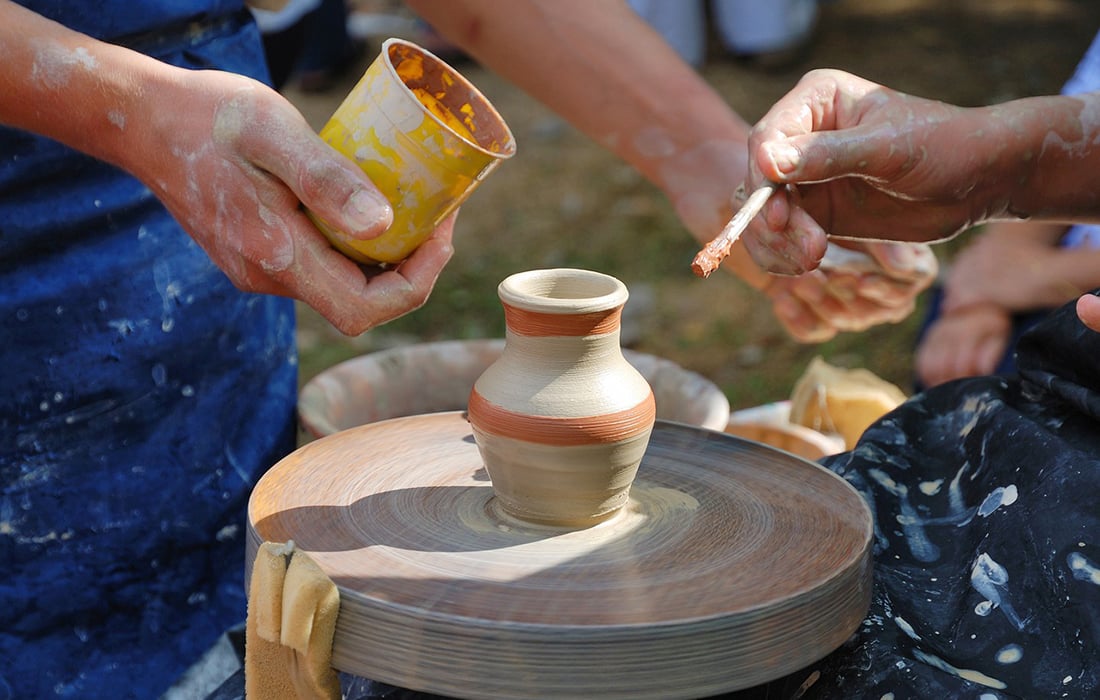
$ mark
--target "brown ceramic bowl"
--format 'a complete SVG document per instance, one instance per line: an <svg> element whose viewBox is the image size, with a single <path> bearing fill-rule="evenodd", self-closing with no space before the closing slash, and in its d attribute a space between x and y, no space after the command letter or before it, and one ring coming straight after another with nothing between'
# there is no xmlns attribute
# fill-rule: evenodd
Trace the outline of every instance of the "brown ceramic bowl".
<svg viewBox="0 0 1100 700"><path fill-rule="evenodd" d="M465 409L470 392L477 378L502 352L504 339L444 341L403 346L367 354L345 361L319 373L302 388L298 403L298 411L303 426L310 436L316 438L354 427L391 418ZM730 413L728 399L713 382L666 359L624 349L624 355L649 382L655 394L657 418L722 431L727 425Z"/></svg>
<svg viewBox="0 0 1100 700"><path fill-rule="evenodd" d="M815 462L826 456L838 453L844 450L844 440L838 435L826 434L805 426L789 422L789 401L782 401L734 412L730 417L724 432L737 436L765 444L788 452Z"/></svg>

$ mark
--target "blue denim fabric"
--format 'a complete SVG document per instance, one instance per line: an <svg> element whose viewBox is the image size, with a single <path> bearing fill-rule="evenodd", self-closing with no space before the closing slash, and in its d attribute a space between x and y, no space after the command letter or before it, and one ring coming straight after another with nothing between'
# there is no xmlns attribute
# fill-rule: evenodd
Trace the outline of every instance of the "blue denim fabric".
<svg viewBox="0 0 1100 700"><path fill-rule="evenodd" d="M141 183L112 167L25 132L0 129L0 698L156 698L227 629L245 617L243 577L246 499L256 479L294 446L297 368L292 301L238 292ZM221 68L267 79L258 33L240 2L118 2L23 3L94 35L116 38L179 66Z"/></svg>

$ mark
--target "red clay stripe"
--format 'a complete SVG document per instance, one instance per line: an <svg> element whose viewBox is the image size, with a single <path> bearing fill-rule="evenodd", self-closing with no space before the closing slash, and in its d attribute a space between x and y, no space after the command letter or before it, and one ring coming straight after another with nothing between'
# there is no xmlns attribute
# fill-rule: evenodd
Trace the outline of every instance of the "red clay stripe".
<svg viewBox="0 0 1100 700"><path fill-rule="evenodd" d="M471 394L469 401L469 411L478 415L479 429L494 435L542 444L562 446L612 443L633 437L649 429L655 418L655 401L651 391L643 402L630 409L600 416L570 418L535 416L515 413L488 401L475 390Z"/></svg>
<svg viewBox="0 0 1100 700"><path fill-rule="evenodd" d="M531 337L561 336L578 337L607 334L617 329L620 324L622 307L603 311L577 315L554 314L530 311L504 304L505 319L509 330L518 334Z"/></svg>

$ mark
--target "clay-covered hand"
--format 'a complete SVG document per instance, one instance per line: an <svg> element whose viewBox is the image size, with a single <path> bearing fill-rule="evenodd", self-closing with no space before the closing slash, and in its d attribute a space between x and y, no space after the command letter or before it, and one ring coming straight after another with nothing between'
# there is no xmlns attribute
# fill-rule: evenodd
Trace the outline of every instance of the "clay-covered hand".
<svg viewBox="0 0 1100 700"><path fill-rule="evenodd" d="M44 135L127 170L143 181L236 285L243 290L294 297L312 306L344 333L356 334L422 306L451 253L452 220L441 224L421 250L395 270L365 272L331 248L301 210L303 205L353 237L368 239L381 235L393 220L390 206L360 169L321 141L297 110L277 92L259 82L230 72L176 68L129 49L82 35L14 3L0 0L0 38L6 71L0 72L0 122Z"/></svg>
<svg viewBox="0 0 1100 700"><path fill-rule="evenodd" d="M1012 316L997 304L980 304L944 314L929 327L915 353L915 367L918 378L927 388L958 378L993 374L1000 359L1007 350L1012 330Z"/></svg>
<svg viewBox="0 0 1100 700"><path fill-rule="evenodd" d="M866 241L852 246L864 255L833 255L844 250L835 245L828 261L818 269L795 276L764 273L751 259L743 245L736 243L721 267L765 294L772 304L776 318L792 338L803 343L823 343L842 331L860 331L884 323L898 323L913 311L916 299L934 280L938 271L938 260L926 244ZM715 235L732 213L729 188L720 185L744 174L744 163L732 158L724 163L711 162L700 171L720 174L724 177L701 178L677 177L671 182L691 184L680 189L668 188L668 196L675 206L681 220L698 241L705 242ZM734 208L743 202L732 201Z"/></svg>
<svg viewBox="0 0 1100 700"><path fill-rule="evenodd" d="M176 78L162 86L156 100L149 100L146 113L126 115L136 137L133 154L124 165L148 185L194 239L241 290L294 297L308 304L345 334L357 334L422 306L451 255L452 218L442 224L416 253L395 269L364 270L332 248L304 214L303 206L357 238L368 239L383 233L393 219L391 207L360 169L321 141L294 107L274 90L248 78L224 72L172 70Z"/></svg>
<svg viewBox="0 0 1100 700"><path fill-rule="evenodd" d="M504 3L481 0L406 0L438 30L489 68L511 80L638 170L668 197L679 217L701 246L717 235L732 214L731 198L748 173L746 142L750 127L719 94L624 3L572 3L569 13L553 12L553 1ZM802 280L774 279L756 266L742 247L737 245L723 266L757 289L770 288L775 309L785 327L798 340L814 341L830 337L839 330L898 320L912 309L912 297L927 286L928 279L918 276L855 277L843 271L828 270ZM655 100L652 85L661 85L661 100ZM691 259L684 260L682 269L688 272Z"/></svg>
<svg viewBox="0 0 1100 700"><path fill-rule="evenodd" d="M751 183L769 180L787 185L773 196L743 238L750 253L763 268L783 274L797 274L816 267L826 249L826 232L831 236L930 242L949 238L973 224L1004 212L994 210L995 198L974 196L982 187L988 164L974 148L974 136L987 126L984 113L907 95L842 71L818 70L808 73L791 92L779 100L755 126L749 140Z"/></svg>

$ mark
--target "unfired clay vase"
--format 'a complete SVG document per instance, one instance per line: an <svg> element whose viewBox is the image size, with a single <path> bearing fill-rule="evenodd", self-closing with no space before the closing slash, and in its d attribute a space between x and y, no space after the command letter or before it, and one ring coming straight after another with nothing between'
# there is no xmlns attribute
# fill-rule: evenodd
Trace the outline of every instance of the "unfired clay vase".
<svg viewBox="0 0 1100 700"><path fill-rule="evenodd" d="M543 269L514 274L498 285L506 323L505 347L501 357L478 378L471 393L468 410L470 424L498 503L508 514L527 521L566 526L586 526L608 519L627 502L629 491L650 437L655 419L654 394L643 376L624 358L619 344L621 311L629 296L626 286L614 277L591 271L575 269Z"/></svg>

